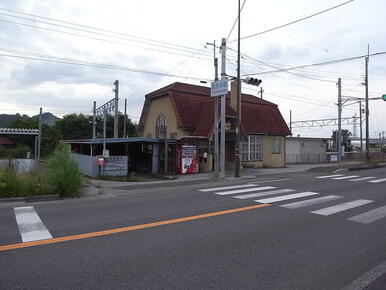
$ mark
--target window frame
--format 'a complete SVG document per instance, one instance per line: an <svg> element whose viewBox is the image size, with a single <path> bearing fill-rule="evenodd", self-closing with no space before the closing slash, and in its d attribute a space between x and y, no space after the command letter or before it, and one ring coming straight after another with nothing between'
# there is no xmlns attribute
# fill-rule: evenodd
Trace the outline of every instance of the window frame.
<svg viewBox="0 0 386 290"><path fill-rule="evenodd" d="M271 140L271 150L272 154L281 154L281 141L283 140L276 138Z"/></svg>
<svg viewBox="0 0 386 290"><path fill-rule="evenodd" d="M262 161L262 136L258 135L248 135L247 137L247 141L241 142L240 150L241 156L241 160L242 162L255 161Z"/></svg>
<svg viewBox="0 0 386 290"><path fill-rule="evenodd" d="M159 139L166 139L167 137L167 129L166 118L164 114L159 114L156 120L155 133L155 137Z"/></svg>

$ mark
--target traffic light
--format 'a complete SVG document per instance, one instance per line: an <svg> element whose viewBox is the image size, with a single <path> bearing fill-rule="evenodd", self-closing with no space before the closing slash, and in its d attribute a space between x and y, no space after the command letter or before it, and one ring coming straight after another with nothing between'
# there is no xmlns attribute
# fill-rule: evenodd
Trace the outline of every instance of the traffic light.
<svg viewBox="0 0 386 290"><path fill-rule="evenodd" d="M382 100L385 101L386 101L386 94L382 95Z"/></svg>
<svg viewBox="0 0 386 290"><path fill-rule="evenodd" d="M262 82L262 80L260 79L249 77L248 77L244 79L245 83L256 86L259 86Z"/></svg>

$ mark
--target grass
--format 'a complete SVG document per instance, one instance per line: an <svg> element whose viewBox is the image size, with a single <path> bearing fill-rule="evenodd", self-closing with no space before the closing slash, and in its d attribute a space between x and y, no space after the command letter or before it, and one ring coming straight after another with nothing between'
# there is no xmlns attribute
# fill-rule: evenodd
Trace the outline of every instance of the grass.
<svg viewBox="0 0 386 290"><path fill-rule="evenodd" d="M48 162L47 178L49 186L52 186L52 191L58 194L62 197L78 197L80 194L81 187L84 181L81 173L78 168L76 163L71 159L69 146L66 144L59 144L49 159Z"/></svg>
<svg viewBox="0 0 386 290"><path fill-rule="evenodd" d="M51 156L48 161L46 170L38 172L26 173L25 174L17 173L13 166L9 165L7 168L0 172L0 197L16 197L51 194L58 194L62 197L78 197L84 181L82 175L77 167L76 163L71 159L69 145L60 144Z"/></svg>
<svg viewBox="0 0 386 290"><path fill-rule="evenodd" d="M49 194L49 188L46 180L44 176L34 173L18 174L11 166L0 172L0 197L16 197L27 196L42 195Z"/></svg>

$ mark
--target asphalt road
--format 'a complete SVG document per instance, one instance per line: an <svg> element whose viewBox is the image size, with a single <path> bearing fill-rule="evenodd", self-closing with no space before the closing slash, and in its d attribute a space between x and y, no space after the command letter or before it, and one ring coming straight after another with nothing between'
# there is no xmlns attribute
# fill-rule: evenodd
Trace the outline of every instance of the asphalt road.
<svg viewBox="0 0 386 290"><path fill-rule="evenodd" d="M308 173L265 177L257 180L221 181L213 183L165 187L132 191L127 196L6 205L0 206L0 289L130 289L134 288L159 289L210 289L386 289L386 179L386 168L332 174L340 176L320 178L328 173ZM53 239L37 240L45 234L51 235Z"/></svg>

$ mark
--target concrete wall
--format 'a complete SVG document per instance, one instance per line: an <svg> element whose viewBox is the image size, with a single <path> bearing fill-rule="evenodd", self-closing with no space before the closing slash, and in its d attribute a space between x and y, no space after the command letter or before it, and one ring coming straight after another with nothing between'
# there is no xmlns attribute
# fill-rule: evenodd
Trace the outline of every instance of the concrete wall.
<svg viewBox="0 0 386 290"><path fill-rule="evenodd" d="M11 161L16 170L16 172L21 173L25 173L33 171L36 168L37 162L35 159L15 159ZM7 159L2 159L4 160L0 160L0 169L3 169L9 166L9 160Z"/></svg>
<svg viewBox="0 0 386 290"><path fill-rule="evenodd" d="M325 143L323 139L301 138L287 138L287 153L286 159L287 163L317 163L326 161L326 147Z"/></svg>
<svg viewBox="0 0 386 290"><path fill-rule="evenodd" d="M83 174L91 177L95 177L98 176L98 169L96 157L94 156L85 155L81 154L71 153L71 156L73 160L77 163L79 169Z"/></svg>
<svg viewBox="0 0 386 290"><path fill-rule="evenodd" d="M149 137L156 138L156 121L159 115L162 114L166 117L167 134L167 138L170 138L170 133L177 133L177 138L184 136L189 134L178 128L176 116L171 102L169 96L165 96L151 100L146 120L144 120L144 126L143 137Z"/></svg>
<svg viewBox="0 0 386 290"><path fill-rule="evenodd" d="M263 139L262 149L263 153L263 166L266 167L285 167L285 158L286 154L285 149L286 151L285 137L279 136L264 136ZM272 153L272 144L273 140L278 140L276 139L281 140L281 144L280 153Z"/></svg>
<svg viewBox="0 0 386 290"><path fill-rule="evenodd" d="M95 156L84 155L82 154L71 153L72 158L77 164L80 171L85 175L92 177L97 177L100 170L97 164L97 157ZM128 171L127 170L127 165L128 161L127 156L111 156L112 158L116 158L121 159L121 163L125 165L121 168L113 168L112 166L108 167L108 160L106 163L106 170L100 172L102 174L110 176L126 176Z"/></svg>

